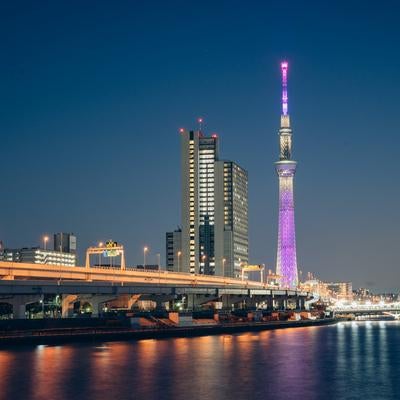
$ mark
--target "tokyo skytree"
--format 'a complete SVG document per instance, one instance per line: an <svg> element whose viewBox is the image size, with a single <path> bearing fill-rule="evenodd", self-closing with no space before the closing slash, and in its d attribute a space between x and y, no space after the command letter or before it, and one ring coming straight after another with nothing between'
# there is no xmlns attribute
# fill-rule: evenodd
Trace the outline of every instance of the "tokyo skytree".
<svg viewBox="0 0 400 400"><path fill-rule="evenodd" d="M292 147L292 132L288 110L287 79L288 67L288 63L285 61L281 63L282 81L282 110L279 137L280 150L279 161L275 163L275 167L279 180L279 217L278 240L277 253L276 272L280 277L280 286L284 288L288 288L292 289L297 287L298 281L295 228L294 209L293 183L297 162L291 159Z"/></svg>

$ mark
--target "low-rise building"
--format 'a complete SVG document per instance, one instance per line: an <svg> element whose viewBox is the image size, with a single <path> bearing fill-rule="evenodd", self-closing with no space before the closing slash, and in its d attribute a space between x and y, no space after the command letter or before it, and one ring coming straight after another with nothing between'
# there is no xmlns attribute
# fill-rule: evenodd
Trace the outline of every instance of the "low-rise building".
<svg viewBox="0 0 400 400"><path fill-rule="evenodd" d="M0 250L0 260L5 261L27 263L44 264L55 265L72 266L76 266L77 259L76 258L76 254L62 252L58 251L43 249L39 247L34 247L30 248L10 249L4 249Z"/></svg>

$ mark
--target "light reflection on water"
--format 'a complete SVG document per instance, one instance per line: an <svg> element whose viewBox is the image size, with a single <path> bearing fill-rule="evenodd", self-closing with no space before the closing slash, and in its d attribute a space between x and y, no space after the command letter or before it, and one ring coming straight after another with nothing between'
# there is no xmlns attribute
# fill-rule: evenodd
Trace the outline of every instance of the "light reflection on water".
<svg viewBox="0 0 400 400"><path fill-rule="evenodd" d="M293 399L389 399L400 399L400 387L398 379L400 371L400 322L352 322L338 324L334 326L302 328L239 334L131 342L120 342L91 345L40 346L8 349L0 351L0 399L21 399L28 400L51 399L64 400L75 399L107 400L132 399L172 399L176 400L197 399L215 400L266 399L280 400Z"/></svg>

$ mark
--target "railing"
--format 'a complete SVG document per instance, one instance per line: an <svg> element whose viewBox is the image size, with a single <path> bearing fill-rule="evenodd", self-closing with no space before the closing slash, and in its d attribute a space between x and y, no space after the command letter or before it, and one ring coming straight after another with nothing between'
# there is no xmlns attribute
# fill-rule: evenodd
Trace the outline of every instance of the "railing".
<svg viewBox="0 0 400 400"><path fill-rule="evenodd" d="M344 305L338 306L334 306L330 307L331 309L337 313L341 313L356 312L379 311L398 310L400 311L400 303L387 303L383 304L370 304L368 305L364 304L350 305L346 306Z"/></svg>

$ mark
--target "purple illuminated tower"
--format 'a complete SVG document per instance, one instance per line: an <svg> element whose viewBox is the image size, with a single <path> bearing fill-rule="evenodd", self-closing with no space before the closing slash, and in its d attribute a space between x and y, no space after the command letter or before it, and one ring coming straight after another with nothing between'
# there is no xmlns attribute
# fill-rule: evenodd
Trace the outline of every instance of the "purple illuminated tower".
<svg viewBox="0 0 400 400"><path fill-rule="evenodd" d="M292 137L292 133L288 111L287 80L288 63L285 61L281 63L282 81L282 106L281 125L279 131L280 154L279 161L274 164L279 178L279 223L276 273L281 276L281 287L288 288L296 288L298 281L296 250L295 223L294 216L293 179L295 174L297 162L291 159Z"/></svg>

